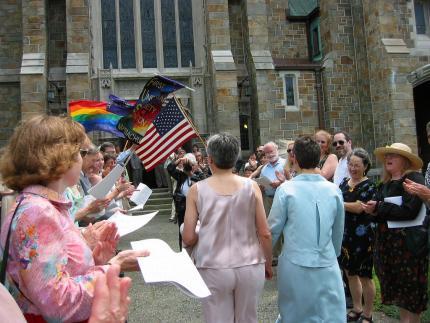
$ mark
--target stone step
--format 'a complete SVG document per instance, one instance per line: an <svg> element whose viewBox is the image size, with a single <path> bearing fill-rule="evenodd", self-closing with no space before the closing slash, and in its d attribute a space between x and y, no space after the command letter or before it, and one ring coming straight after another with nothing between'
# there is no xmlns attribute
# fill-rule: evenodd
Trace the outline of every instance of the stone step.
<svg viewBox="0 0 430 323"><path fill-rule="evenodd" d="M166 204L154 205L150 205L146 204L144 207L144 210L152 211L162 209L167 209L171 210L171 204Z"/></svg>
<svg viewBox="0 0 430 323"><path fill-rule="evenodd" d="M139 215L151 213L155 211L159 211L156 216L160 216L158 215L165 216L170 216L171 214L171 209L163 208L161 208L153 210L148 210L145 208L144 210L132 213L134 214L132 215Z"/></svg>
<svg viewBox="0 0 430 323"><path fill-rule="evenodd" d="M165 204L166 205L171 204L172 200L172 197L164 197L162 198L151 198L146 202L145 206L148 205L161 205Z"/></svg>
<svg viewBox="0 0 430 323"><path fill-rule="evenodd" d="M153 188L152 190L154 195L154 193L163 193L165 192L166 193L170 192L168 190L168 188Z"/></svg>
<svg viewBox="0 0 430 323"><path fill-rule="evenodd" d="M154 198L164 198L171 197L171 196L170 192L153 192L150 197L149 199Z"/></svg>

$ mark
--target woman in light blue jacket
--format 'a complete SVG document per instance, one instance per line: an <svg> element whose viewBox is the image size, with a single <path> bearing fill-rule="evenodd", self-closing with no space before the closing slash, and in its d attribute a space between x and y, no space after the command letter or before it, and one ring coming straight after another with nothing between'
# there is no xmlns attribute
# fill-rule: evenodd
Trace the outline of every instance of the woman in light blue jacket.
<svg viewBox="0 0 430 323"><path fill-rule="evenodd" d="M293 150L295 157L294 166L299 174L290 181L285 182L277 189L268 221L273 237L272 244L274 245L282 233L285 239L278 265L278 302L280 314L277 322L329 322L333 323L345 322L346 310L343 284L337 258L340 253L344 226L344 210L342 194L336 185L324 179L316 168L319 162L320 152L319 145L309 137L301 137L295 141Z"/></svg>

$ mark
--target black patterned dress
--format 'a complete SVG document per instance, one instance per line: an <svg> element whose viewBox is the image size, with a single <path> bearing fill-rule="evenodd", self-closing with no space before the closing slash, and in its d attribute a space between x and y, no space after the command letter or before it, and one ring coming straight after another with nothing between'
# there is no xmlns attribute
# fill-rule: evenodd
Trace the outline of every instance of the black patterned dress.
<svg viewBox="0 0 430 323"><path fill-rule="evenodd" d="M372 217L364 212L357 214L345 211L345 225L343 238L341 255L339 260L341 267L347 270L350 275L357 275L361 277L372 278L374 241L374 231L375 225L372 221ZM344 202L354 202L358 201L367 202L372 198L375 192L375 186L373 182L367 179L358 184L352 189L348 184L348 178L345 178L340 185L344 200Z"/></svg>
<svg viewBox="0 0 430 323"><path fill-rule="evenodd" d="M423 202L416 196L408 194L402 186L405 177L424 185L424 177L416 171L405 175L402 179L390 181L380 186L375 197L379 202L377 206L377 219L378 223L376 232L374 264L376 273L380 282L382 303L388 305L395 305L414 313L420 313L426 310L428 298L427 292L428 270L429 257L427 246L427 233L428 227L427 223L423 226L409 228L389 229L386 221L394 221L411 220L417 217ZM416 237L420 230L424 230L424 238L421 246L412 248L405 236L412 231ZM384 197L402 196L402 205L398 206L392 203L384 202Z"/></svg>

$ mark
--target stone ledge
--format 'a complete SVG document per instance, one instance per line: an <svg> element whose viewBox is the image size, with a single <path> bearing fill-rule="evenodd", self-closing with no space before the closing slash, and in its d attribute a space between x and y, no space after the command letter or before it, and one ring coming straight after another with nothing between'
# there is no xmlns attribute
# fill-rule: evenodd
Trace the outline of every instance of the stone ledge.
<svg viewBox="0 0 430 323"><path fill-rule="evenodd" d="M251 53L256 70L271 70L275 69L275 68L272 56L270 51L266 50L251 50Z"/></svg>
<svg viewBox="0 0 430 323"><path fill-rule="evenodd" d="M89 71L89 57L88 53L68 53L67 56L66 70L66 74L87 74Z"/></svg>
<svg viewBox="0 0 430 323"><path fill-rule="evenodd" d="M394 39L384 38L382 39L381 39L387 53L394 54L409 54L411 49L407 48L407 47L403 39Z"/></svg>
<svg viewBox="0 0 430 323"><path fill-rule="evenodd" d="M430 80L430 63L426 65L421 67L412 72L407 76L407 80L415 87L421 84Z"/></svg>
<svg viewBox="0 0 430 323"><path fill-rule="evenodd" d="M22 60L20 74L23 75L40 74L44 74L45 72L45 65L46 57L45 53L24 53L22 57Z"/></svg>
<svg viewBox="0 0 430 323"><path fill-rule="evenodd" d="M212 51L211 51L213 62L214 62L215 70L225 70L229 71L236 70L236 66L233 57L231 50L214 50Z"/></svg>

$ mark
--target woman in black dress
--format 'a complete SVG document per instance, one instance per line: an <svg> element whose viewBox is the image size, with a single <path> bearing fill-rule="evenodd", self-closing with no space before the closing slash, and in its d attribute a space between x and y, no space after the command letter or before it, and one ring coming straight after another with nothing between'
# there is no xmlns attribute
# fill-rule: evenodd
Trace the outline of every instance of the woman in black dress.
<svg viewBox="0 0 430 323"><path fill-rule="evenodd" d="M355 148L348 158L348 170L351 178L345 178L340 185L344 200L345 212L345 226L342 244L342 251L339 260L341 266L346 272L353 302L353 308L347 315L347 322L360 320L363 322L372 322L373 303L375 295L375 286L372 279L374 235L374 224L371 217L364 212L360 202L367 202L372 198L375 192L375 184L366 177L367 173L370 168L370 159L368 154L363 148ZM362 302L364 297L364 307Z"/></svg>
<svg viewBox="0 0 430 323"><path fill-rule="evenodd" d="M167 170L171 177L177 181L176 188L173 194L173 198L178 222L179 232L179 249L182 250L182 237L180 229L181 226L184 221L185 212L186 208L186 197L188 193L190 187L196 182L205 179L203 172L198 168L197 162L193 154L188 153L183 158L179 158L172 162L167 166ZM178 169L177 166L182 163L183 167L183 170Z"/></svg>
<svg viewBox="0 0 430 323"><path fill-rule="evenodd" d="M412 227L405 227L403 221L409 221L417 218L422 207L422 202L419 197L408 193L404 188L402 184L408 179L424 185L424 178L418 170L422 168L423 162L419 157L412 153L410 148L406 145L401 143L395 143L390 146L378 148L374 152L376 156L383 164L384 171L383 184L378 190L374 199L362 205L365 212L374 215L377 222L375 245L375 269L381 285L381 293L382 303L388 305L395 305L399 307L401 322L420 322L420 314L426 310L428 298L427 293L428 267L429 258L427 244L428 237L427 232L427 225L420 225ZM387 221L396 221L402 227L396 228L389 228ZM387 197L391 197L391 202L387 201Z"/></svg>

